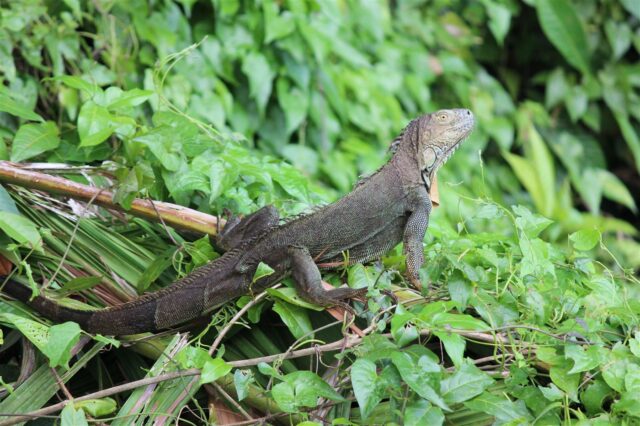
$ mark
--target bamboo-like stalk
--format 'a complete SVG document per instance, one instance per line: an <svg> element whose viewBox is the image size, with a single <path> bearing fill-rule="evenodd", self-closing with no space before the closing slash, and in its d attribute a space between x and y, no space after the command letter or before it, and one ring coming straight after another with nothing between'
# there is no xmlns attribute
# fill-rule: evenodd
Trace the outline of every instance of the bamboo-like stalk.
<svg viewBox="0 0 640 426"><path fill-rule="evenodd" d="M40 190L50 193L62 195L78 200L87 201L93 200L93 203L109 209L126 211L113 201L113 192L107 190L78 183L59 177L29 170L17 164L6 161L0 161L0 182L17 185L27 188ZM156 221L160 221L170 226L183 230L212 235L216 235L219 221L221 225L225 225L223 221L214 216L179 205L163 202L135 198L131 205L131 209L125 212L135 216Z"/></svg>

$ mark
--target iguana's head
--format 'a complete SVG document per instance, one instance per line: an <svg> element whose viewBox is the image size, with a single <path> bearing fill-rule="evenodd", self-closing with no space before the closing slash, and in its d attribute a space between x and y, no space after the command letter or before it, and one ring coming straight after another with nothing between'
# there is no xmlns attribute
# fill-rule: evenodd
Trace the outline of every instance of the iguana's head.
<svg viewBox="0 0 640 426"><path fill-rule="evenodd" d="M417 118L415 124L413 141L418 155L418 163L425 183L429 188L438 168L446 162L460 145L463 140L471 133L475 123L474 115L469 109L445 109Z"/></svg>

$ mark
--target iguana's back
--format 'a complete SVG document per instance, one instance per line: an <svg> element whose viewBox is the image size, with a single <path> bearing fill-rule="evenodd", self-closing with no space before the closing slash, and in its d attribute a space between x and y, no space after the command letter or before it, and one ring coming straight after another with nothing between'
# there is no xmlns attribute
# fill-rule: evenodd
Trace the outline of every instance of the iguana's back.
<svg viewBox="0 0 640 426"><path fill-rule="evenodd" d="M263 257L266 252L282 247L297 245L307 248L314 259L319 263L342 260L346 254L351 263L362 262L378 256L401 241L404 227L406 223L406 204L407 192L402 177L393 162L389 162L377 172L355 187L353 191L338 201L282 225L270 232L259 242L247 251L245 258L254 257Z"/></svg>

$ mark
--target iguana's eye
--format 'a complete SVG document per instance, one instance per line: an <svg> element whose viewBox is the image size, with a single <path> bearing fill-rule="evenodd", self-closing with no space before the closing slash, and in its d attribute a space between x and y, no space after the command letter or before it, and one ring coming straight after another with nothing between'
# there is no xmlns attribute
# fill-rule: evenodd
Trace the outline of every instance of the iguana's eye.
<svg viewBox="0 0 640 426"><path fill-rule="evenodd" d="M442 121L446 121L448 117L449 116L445 113L438 113L437 116L438 120Z"/></svg>

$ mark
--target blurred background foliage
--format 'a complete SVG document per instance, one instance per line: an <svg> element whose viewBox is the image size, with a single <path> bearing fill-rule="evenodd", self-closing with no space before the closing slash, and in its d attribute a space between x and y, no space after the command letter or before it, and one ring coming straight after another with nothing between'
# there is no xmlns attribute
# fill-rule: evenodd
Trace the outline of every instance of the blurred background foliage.
<svg viewBox="0 0 640 426"><path fill-rule="evenodd" d="M119 200L124 204L139 192L216 212L225 207L244 214L268 202L294 213L319 200L330 200L348 191L360 175L371 172L385 161L384 152L390 141L412 117L444 107L468 106L478 117L477 131L441 174L444 208L438 213L454 223L473 214L474 205L458 201L460 196L485 196L506 205L523 203L557 222L548 232L557 240L578 229L596 227L616 237L614 247L630 266L640 267L639 245L623 235L636 235L640 161L640 62L640 11L634 0L563 0L403 1L399 2L369 1L132 1L65 2L6 2L1 11L0 70L3 74L0 157L14 161L43 160L97 164L108 159L120 178Z"/></svg>
<svg viewBox="0 0 640 426"><path fill-rule="evenodd" d="M104 185L103 174L117 181L116 200L126 208L135 196L169 200L219 215L225 208L244 214L273 203L285 214L294 214L347 193L357 180L386 162L388 145L412 117L441 108L468 107L477 115L477 130L439 173L441 207L434 212L427 238L424 279L439 284L431 295L442 301L396 310L393 317L376 318L381 302L370 302L369 321L377 318L379 331L391 330L392 339L374 334L346 357L358 358L350 372L359 411L346 402L337 413L351 419L380 416L410 424L438 424L449 403L467 408L446 413L449 423L464 424L512 420L556 424L564 417L640 418L640 365L638 284L632 273L640 267L637 205L640 201L640 9L637 0L401 0L360 0L4 1L0 0L0 159L95 166L101 173L84 172L67 177ZM21 247L0 234L4 255L22 265L23 282L38 280L57 270L57 296L80 291L94 307L128 299L145 290L154 290L216 255L206 238L190 242L173 232L170 243L163 228L135 219L125 225L120 222L68 221L53 202L54 218L28 206L53 203L13 187L11 199L0 189L0 228ZM274 310L292 335L272 332L274 316L225 342L225 360L242 360L281 352L313 331L322 315L296 305L287 292L273 292ZM513 326L517 344L527 348L503 365L481 366L487 374L469 364L500 350L448 331L453 320L461 329L482 331ZM252 369L256 382L267 389L276 380L272 395L285 412L297 413L310 405L285 399L290 388L312 380L295 370L309 368L308 362L295 360L273 368ZM326 274L325 280L387 289L401 280L402 256L393 250L381 266L352 267L345 276ZM99 387L142 377L150 362L128 349L90 360L100 373ZM194 393L176 396L169 385L155 394L158 410L177 413ZM25 408L25 397L43 385L33 378L0 404L0 413ZM37 372L51 383L41 401L31 401L29 410L41 407L58 390L45 362ZM2 300L3 323L28 335L15 318L21 309ZM440 330L429 344L441 358L415 342L419 329ZM134 392L118 414L125 416L141 396ZM434 380L442 385L433 396L419 393ZM71 368L78 368L107 343L98 339L96 350ZM44 240L45 250L30 250L25 243ZM321 383L316 397L336 397ZM429 373L423 377L406 373L418 365ZM72 388L85 390L91 380L84 376ZM328 342L342 338L337 332L320 336ZM254 323L260 318L261 306L249 316ZM87 281L80 270L101 278ZM211 324L229 320L223 312ZM5 341L18 342L15 329ZM340 383L351 397L349 380ZM67 254L68 235L76 239ZM140 343L133 349L150 356ZM529 344L539 345L534 359Z"/></svg>

